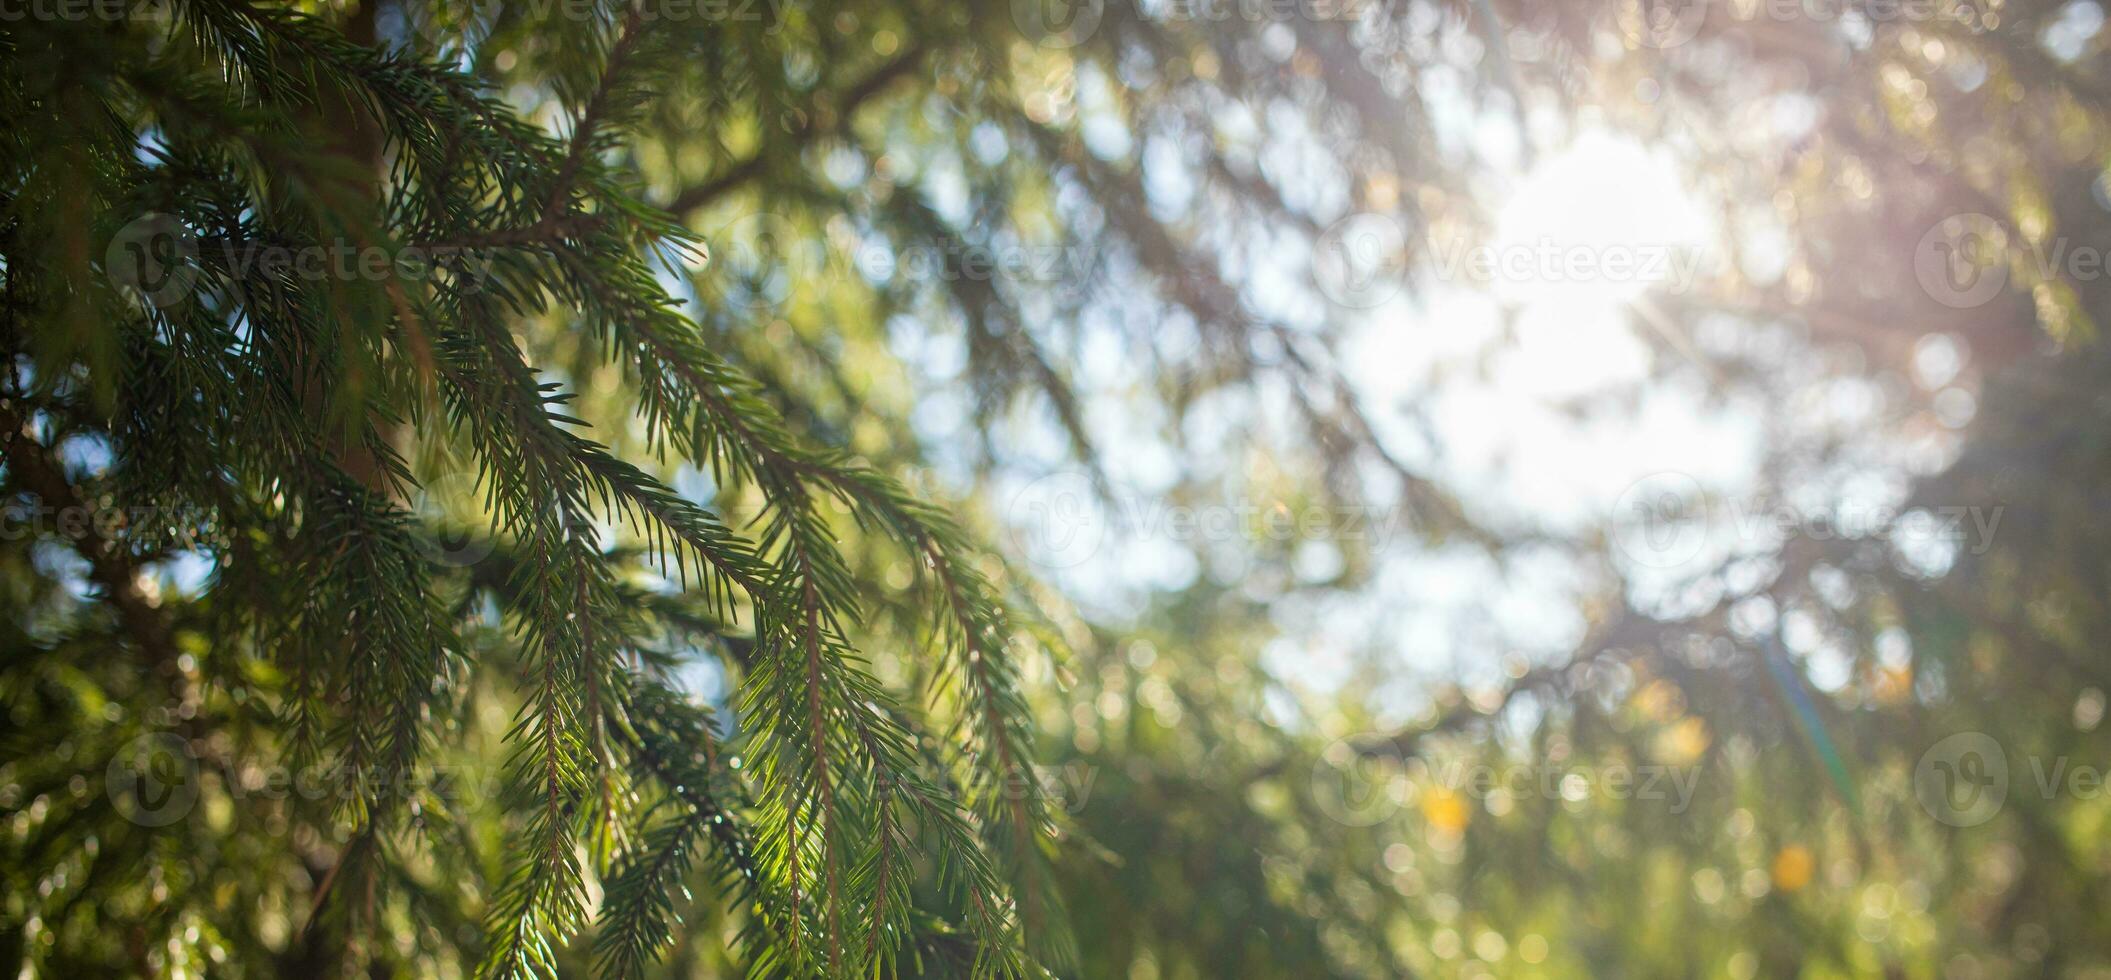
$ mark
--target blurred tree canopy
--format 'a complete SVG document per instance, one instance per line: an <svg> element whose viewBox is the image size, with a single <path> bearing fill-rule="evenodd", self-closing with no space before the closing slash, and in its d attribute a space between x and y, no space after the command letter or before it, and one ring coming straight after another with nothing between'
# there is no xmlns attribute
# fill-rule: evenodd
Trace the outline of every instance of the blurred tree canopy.
<svg viewBox="0 0 2111 980"><path fill-rule="evenodd" d="M257 3L19 3L0 16L0 453L0 814L0 954L24 976L1016 975L1132 978L1649 975L1954 977L2111 975L2104 629L2111 627L2102 249L2111 244L2111 64L2095 0L1822 3L1464 0L927 3L785 0ZM1640 509L1495 494L1461 470L1452 399L1536 335L1509 298L1478 342L1441 315L1454 243L1500 238L1517 174L1605 132L1667 154L1679 183L1602 202L1614 217L1675 194L1708 212L1710 268L1693 286L1622 296L1620 318L1646 369L1557 403L1559 418L1636 427L1665 391L1753 426L1758 466L1743 486L1639 482ZM1118 516L1138 498L1236 520L1138 556ZM1400 579L1538 596L1443 617L1399 592ZM1403 664L1407 632L1439 635L1441 671ZM1459 356L1427 372L1385 352L1441 348ZM1316 513L1319 533L1254 533Z"/></svg>

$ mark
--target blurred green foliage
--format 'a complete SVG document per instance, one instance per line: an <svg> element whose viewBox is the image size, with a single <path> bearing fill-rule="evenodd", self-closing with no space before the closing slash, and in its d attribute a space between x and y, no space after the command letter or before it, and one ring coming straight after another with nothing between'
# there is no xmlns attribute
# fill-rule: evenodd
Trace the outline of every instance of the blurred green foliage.
<svg viewBox="0 0 2111 980"><path fill-rule="evenodd" d="M2111 61L2093 0L1820 5L1472 0L1322 5L775 3L646 7L661 66L591 155L595 214L647 215L600 249L660 260L638 266L795 439L939 502L1003 553L976 566L1017 609L1009 641L1039 757L1012 782L952 787L972 749L926 773L976 806L1027 795L1053 813L1048 870L1072 941L1032 951L1057 976L1133 978L1479 976L2101 977L2111 973L2105 660L2094 637L2111 627L2107 356L2096 336L2111 290L2076 254L2111 247ZM444 711L410 717L430 741L395 833L363 835L332 792L300 790L293 693L306 648L277 648L261 625L286 598L270 487L217 500L220 444L136 406L178 402L206 381L140 367L139 340L52 296L110 292L101 251L153 193L113 203L75 144L119 130L147 158L210 121L257 145L244 165L326 201L327 165L271 170L362 125L321 98L308 131L244 130L243 78L202 79L184 31L242 7L189 1L152 17L0 20L4 100L38 121L5 136L6 448L0 632L0 955L29 975L460 975L476 971L523 827L502 775L531 657L508 617L537 599L533 541L491 526L493 504L460 464L474 440L431 399L430 349L355 344L308 403L316 438L370 424L407 473L409 533L442 542L423 595L454 630ZM1667 149L1718 226L1721 263L1698 289L1637 297L1622 309L1651 354L1647 376L1561 408L1617 428L1655 391L1697 389L1709 410L1758 420L1763 466L1734 499L1681 499L1737 521L1787 508L1792 527L1664 568L1637 560L1616 520L1565 526L1476 498L1426 424L1458 376L1413 377L1380 394L1353 380L1368 306L1344 302L1322 259L1345 215L1378 216L1413 232L1377 265L1419 302L1443 241L1493 236L1509 170L1596 130ZM771 639L755 608L664 573L663 539L605 514L596 529L612 601L636 614L638 671L674 692L639 696L639 759L656 738L693 749L731 819L757 823L754 688ZM313 28L479 87L530 137L563 146L607 69L620 4L299 4ZM869 514L825 496L812 509L845 564L845 644L934 758L974 717L920 588L931 559ZM769 481L669 452L611 335L572 297L508 309L502 331L598 442L742 534L768 522ZM1404 664L1404 638L1361 626L1388 573L1530 588L1545 561L1567 582L1521 614L1582 624L1559 652L1513 650L1449 621L1447 672ZM1315 574L1298 540L1251 531L1175 540L1177 576L1135 572L1118 542L1068 564L1033 554L1047 535L1098 534L1138 483L1176 505L1402 519L1391 537L1325 535L1334 559ZM680 920L657 974L725 977L775 967L726 838L703 838L666 893ZM937 977L993 968L935 861L919 864L893 970ZM690 789L637 777L643 830L578 840L591 922L617 869ZM353 338L403 320L385 290L346 288L320 319ZM72 484L126 523L94 533L21 521ZM608 965L605 919L551 953L564 976ZM1861 480L1884 486L1886 521L1844 532L1837 509ZM1062 513L1029 507L1050 477L1084 488ZM1445 328L1402 313L1411 346ZM408 206L380 194L391 235ZM686 228L709 258L670 246ZM335 878L368 860L359 892Z"/></svg>

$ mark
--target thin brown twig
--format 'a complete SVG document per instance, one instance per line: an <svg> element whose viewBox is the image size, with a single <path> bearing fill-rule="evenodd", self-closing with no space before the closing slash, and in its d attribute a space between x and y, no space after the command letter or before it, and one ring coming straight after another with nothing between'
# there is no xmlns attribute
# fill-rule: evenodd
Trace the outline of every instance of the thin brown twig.
<svg viewBox="0 0 2111 980"><path fill-rule="evenodd" d="M775 158L785 152L798 152L821 136L845 131L859 108L883 92L895 81L919 67L930 51L920 44L912 44L846 91L842 99L833 106L810 114L786 139L774 142L780 150L756 153L734 164L712 179L679 192L661 207L676 216L702 208L743 184L761 175Z"/></svg>
<svg viewBox="0 0 2111 980"><path fill-rule="evenodd" d="M642 33L643 7L634 3L629 9L618 39L611 49L596 89L583 108L575 126L567 154L556 175L540 224L548 224L564 213L564 204L591 151L595 134L608 112L609 104L622 72Z"/></svg>

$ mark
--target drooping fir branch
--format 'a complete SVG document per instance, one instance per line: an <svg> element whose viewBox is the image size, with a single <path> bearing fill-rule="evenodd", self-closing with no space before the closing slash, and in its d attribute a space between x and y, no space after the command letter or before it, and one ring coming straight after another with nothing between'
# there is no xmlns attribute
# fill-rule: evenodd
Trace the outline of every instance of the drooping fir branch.
<svg viewBox="0 0 2111 980"><path fill-rule="evenodd" d="M760 602L766 573L750 546L713 515L580 435L559 427L579 422L552 409L563 402L541 383L509 336L495 325L496 310L477 300L462 300L462 329L442 336L440 364L457 431L467 434L479 457L495 464L485 476L504 514L529 514L538 509L537 494L549 486L578 484L604 513L622 516L662 546L683 582L702 590L722 613L730 610L737 592Z"/></svg>
<svg viewBox="0 0 2111 980"><path fill-rule="evenodd" d="M758 552L776 555L776 589L758 611L766 650L777 650L750 679L743 713L758 718L757 743L796 754L788 768L770 764L770 752L758 752L757 778L784 799L783 825L765 824L759 836L766 851L798 869L795 876L813 875L830 924L841 916L841 842L853 835L839 825L841 808L830 804L843 782L838 767L868 750L862 742L839 743L830 726L841 723L847 691L880 692L844 641L839 622L854 590L828 531L814 509L817 495L850 500L850 490L892 485L877 473L799 445L749 383L696 339L694 327L665 305L636 301L634 289L616 289L602 277L612 274L649 282L644 269L628 263L602 270L570 251L552 255L569 272L582 308L609 333L611 347L628 353L641 389L641 411L691 459L708 460L723 482L745 481L763 489L772 512ZM997 909L1011 900L991 879L974 883L990 913L979 918L982 938L996 946L1010 943L1000 933L1014 928ZM1006 747L1002 761L992 760L992 768L1010 772L1030 758L1016 728L992 742ZM804 731L773 725L769 705L803 704ZM857 723L880 730L897 727L883 714L866 716ZM984 675L980 696L985 699L1009 686ZM834 958L845 948L831 926L824 938ZM995 710L1023 711L1015 700L987 704ZM1030 837L1047 821L1021 821ZM803 826L798 818L815 805L819 812ZM802 936L788 937L795 949L805 950ZM873 761L859 758L858 769L872 769ZM996 721L995 711L984 710L983 721Z"/></svg>
<svg viewBox="0 0 2111 980"><path fill-rule="evenodd" d="M814 515L804 482L813 478L813 460L796 448L752 394L737 408L726 395L746 387L737 374L700 349L685 349L666 332L644 333L657 359L642 361L648 417L684 415L699 397L715 412L716 432L704 437L692 429L686 446L693 458L705 455L732 475L754 480L770 497L777 514L760 550L779 550L777 590L758 606L761 636L782 638L773 648L787 652L787 669L750 678L749 692L766 691L772 678L798 679L778 692L774 704L804 703L803 727L776 731L767 724L775 713L757 709L758 779L782 791L781 825L764 825L763 845L791 869L795 887L790 940L794 965L807 955L800 932L805 914L798 906L811 873L823 906L828 965L844 965L842 865L849 832L841 825L849 808L836 798L844 758L879 744L872 731L889 723L884 715L868 715L857 722L863 738L840 744L836 732L848 688L872 697L883 696L867 675L848 663L838 607L852 589L824 529ZM662 303L641 303L631 298L651 290L636 288L651 281L636 264L623 261L597 268L568 248L556 256L574 274L581 299L608 307L612 334L648 321L679 338L689 331ZM801 756L784 769L771 763L771 749L782 746ZM890 807L880 840L899 844L899 828ZM989 908L1001 901L987 881L977 883L979 901ZM678 393L652 380L676 380L691 389ZM614 287L608 280L613 274L629 281Z"/></svg>
<svg viewBox="0 0 2111 980"><path fill-rule="evenodd" d="M648 677L633 678L633 726L626 731L626 747L657 779L669 805L655 805L639 815L640 822L658 821L652 830L636 835L637 845L618 863L607 883L595 949L601 968L615 976L634 977L665 948L680 922L676 896L688 897L683 883L705 837L713 846L703 851L716 883L731 896L728 907L747 912L744 940L758 959L766 958L770 940L781 931L773 918L783 913L778 884L764 876L738 814L728 802L740 798L740 787L726 769L709 714Z"/></svg>
<svg viewBox="0 0 2111 980"><path fill-rule="evenodd" d="M663 945L683 924L675 903L688 897L684 881L691 873L696 856L706 843L711 816L697 810L681 806L648 808L638 816L639 828L632 834L636 847L617 862L606 882L595 947L600 969L609 976L638 977L656 959Z"/></svg>
<svg viewBox="0 0 2111 980"><path fill-rule="evenodd" d="M211 244L462 243L492 264L474 294L459 263L433 288L316 283L225 263L217 246L201 250L195 301L176 310L144 309L82 264L51 274L75 279L172 380L152 402L134 398L122 453L187 418L220 455L212 489L249 502L297 597L268 628L294 680L284 708L323 756L366 772L408 773L431 747L427 719L460 692L452 624L435 597L449 570L422 562L400 497L416 487L394 439L407 426L467 447L493 532L520 550L504 610L523 669L520 710L507 738L516 859L488 912L488 975L552 973L558 946L584 926L584 881L596 868L580 858L582 833L616 845L615 879L675 888L692 847L739 855L762 885L753 912L768 934L750 953L766 972L844 974L886 963L928 919L911 906L910 877L931 866L962 909L987 973L1024 973L1015 900L949 782L929 777L908 724L856 651L859 596L827 507L893 484L836 453L806 447L746 376L704 343L639 252L690 241L673 221L630 200L606 159L663 50L626 27L611 40L597 83L566 92L576 123L563 141L525 123L454 70L349 42L318 20L274 8L198 0L180 5L158 58L135 36L106 73L130 120L96 146L114 224L145 209L167 211ZM754 792L746 841L694 829L704 807L674 783L690 813L667 823L634 806L623 772L641 762L664 778L671 750L628 735L633 692L614 662L637 627L595 524L620 517L722 616L751 615L757 643L741 695ZM585 436L509 334L509 319L572 315L632 377L654 446L713 469L723 487L759 492L767 513L754 542ZM991 767L1022 766L1031 755L999 664L1003 623L982 609L988 584L965 575L951 535L917 532L899 543L944 567L931 612L973 631L975 669L954 681ZM319 99L346 99L384 135L388 164L377 207L300 149L304 122ZM366 794L336 818L352 826L361 882L388 881L390 819L403 802ZM645 900L618 944L621 970L666 942L664 904ZM162 129L142 163L134 125ZM9 251L9 282L41 270ZM114 393L122 367L90 372ZM335 902L352 872L322 892Z"/></svg>
<svg viewBox="0 0 2111 980"><path fill-rule="evenodd" d="M327 698L344 706L339 731L331 740L357 793L346 794L348 824L367 829L384 826L405 801L393 794L427 752L433 714L446 711L449 704L435 693L454 689L441 675L456 669L458 654L424 556L413 539L408 512L362 488L342 485L334 497L315 496L315 532L336 542L314 550L303 578L314 585L309 594L323 599L311 611L316 629L334 633L345 663L329 672L343 681Z"/></svg>
<svg viewBox="0 0 2111 980"><path fill-rule="evenodd" d="M510 762L518 800L528 805L528 846L510 874L490 921L495 939L481 971L486 976L534 975L555 970L547 946L585 925L582 870L577 860L575 825L583 821L605 831L614 825L612 769L605 738L612 716L620 718L620 706L611 702L611 648L620 632L613 589L591 527L588 482L574 455L578 445L555 426L565 420L549 408L562 399L545 393L497 330L443 334L441 363L452 418L484 462L478 478L502 527L525 546L524 560L516 566L517 630L530 670L530 693L508 738L516 744ZM487 310L472 309L469 322L488 327ZM589 801L589 788L598 781L602 790Z"/></svg>
<svg viewBox="0 0 2111 980"><path fill-rule="evenodd" d="M762 536L765 549L783 552L770 604L757 616L758 652L742 693L742 714L751 720L752 769L763 798L773 802L759 822L758 840L764 855L788 868L794 884L790 959L796 968L839 972L844 966L842 865L851 846L845 822L855 816L837 789L853 769L857 746L845 736L845 725L859 695L873 694L868 678L852 666L837 616L848 584L818 518L802 502L774 514ZM806 895L814 894L821 933L816 950L801 928Z"/></svg>
<svg viewBox="0 0 2111 980"><path fill-rule="evenodd" d="M527 599L518 628L532 690L507 738L515 745L508 765L516 801L527 810L524 843L493 908L488 927L494 940L479 973L484 976L556 976L555 947L585 925L584 874L578 855L576 825L583 821L591 783L606 767L596 743L607 705L598 700L606 686L604 650L596 648L596 622L604 614L606 597L594 594L600 584L595 551L574 527L575 516L550 518L553 527L533 540L513 591Z"/></svg>
<svg viewBox="0 0 2111 980"><path fill-rule="evenodd" d="M1021 893L1019 897L1028 933L1042 944L1041 955L1061 961L1068 958L1068 938L1041 842L1053 831L1053 819L1041 794L1019 791L1020 778L1035 759L1032 732L1009 647L1014 632L1001 594L974 564L975 551L958 525L940 508L911 496L900 484L866 468L830 471L829 478L865 517L886 528L894 538L909 543L920 578L932 593L935 627L947 656L942 674L952 677L965 710L959 723L973 733L971 798L994 828L1001 828Z"/></svg>
<svg viewBox="0 0 2111 980"><path fill-rule="evenodd" d="M892 971L899 948L920 942L930 919L908 904L904 865L914 858L934 861L939 885L966 911L966 936L972 937L979 975L1026 976L1035 972L1023 944L1009 891L978 836L943 765L918 750L918 731L898 710L872 705L873 714L885 713L895 724L858 729L872 759L882 760L873 807L878 817L870 857L853 883L874 924L868 954L876 968ZM936 847L921 848L900 815L907 815Z"/></svg>

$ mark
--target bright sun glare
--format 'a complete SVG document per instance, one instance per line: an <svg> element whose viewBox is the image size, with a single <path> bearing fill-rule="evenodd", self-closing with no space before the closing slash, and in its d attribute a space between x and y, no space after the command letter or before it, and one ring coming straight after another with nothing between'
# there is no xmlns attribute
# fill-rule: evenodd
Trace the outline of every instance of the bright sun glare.
<svg viewBox="0 0 2111 980"><path fill-rule="evenodd" d="M1647 292L1688 290L1703 271L1705 221L1670 160L1630 140L1591 130L1531 168L1498 212L1495 238L1485 253L1493 271L1489 289L1497 300L1518 307L1516 346L1507 359L1513 391L1528 397L1563 398L1637 379L1648 367L1648 350L1632 332L1636 326L1630 304Z"/></svg>
<svg viewBox="0 0 2111 980"><path fill-rule="evenodd" d="M1711 224L1668 153L1601 131L1586 131L1518 176L1497 212L1493 235L1483 242L1429 242L1432 280L1414 299L1383 311L1367 324L1357 346L1358 379L1380 404L1398 404L1425 395L1439 443L1448 448L1441 468L1499 509L1559 523L1588 519L1642 475L1670 468L1732 480L1749 465L1750 439L1682 393L1660 392L1623 423L1579 421L1559 409L1565 402L1640 382L1654 367L1647 316L1636 311L1652 297L1697 288L1712 274ZM1450 376L1444 384L1428 385L1438 370Z"/></svg>
<svg viewBox="0 0 2111 980"><path fill-rule="evenodd" d="M1572 302L1585 297L1617 301L1630 299L1652 288L1687 288L1692 282L1681 277L1696 273L1707 224L1670 158L1631 140L1593 130L1542 161L1526 173L1499 212L1493 254L1527 274L1519 278L1505 268L1499 280L1518 301L1544 298Z"/></svg>

